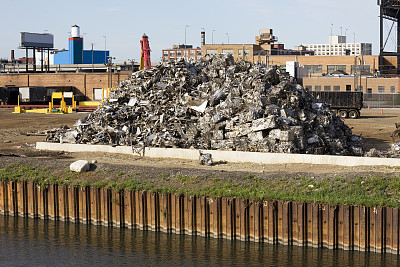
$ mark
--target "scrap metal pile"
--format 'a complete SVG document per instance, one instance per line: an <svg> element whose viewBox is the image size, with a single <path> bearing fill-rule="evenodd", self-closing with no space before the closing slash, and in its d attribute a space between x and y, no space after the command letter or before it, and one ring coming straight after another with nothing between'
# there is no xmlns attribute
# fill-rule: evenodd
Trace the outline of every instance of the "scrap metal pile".
<svg viewBox="0 0 400 267"><path fill-rule="evenodd" d="M189 63L183 60L172 63L164 63L154 68L133 73L132 77L122 82L117 90L111 92L110 98L105 101L101 107L76 123L72 129L63 127L49 131L47 135L47 141L58 142L117 145L137 147L143 146L158 147L169 147L247 151L344 155L363 155L362 137L352 135L351 129L340 120L326 104L316 103L314 97L279 68L256 65L242 61L236 63L231 55L206 56L197 62Z"/></svg>

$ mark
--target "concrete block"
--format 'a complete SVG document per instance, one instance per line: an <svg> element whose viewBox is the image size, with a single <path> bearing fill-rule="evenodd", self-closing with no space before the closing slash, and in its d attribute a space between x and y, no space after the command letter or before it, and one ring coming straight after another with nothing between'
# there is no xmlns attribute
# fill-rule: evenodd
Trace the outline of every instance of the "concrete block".
<svg viewBox="0 0 400 267"><path fill-rule="evenodd" d="M79 160L74 162L70 165L70 169L71 171L80 172L85 172L90 170L90 163L88 161L84 160Z"/></svg>

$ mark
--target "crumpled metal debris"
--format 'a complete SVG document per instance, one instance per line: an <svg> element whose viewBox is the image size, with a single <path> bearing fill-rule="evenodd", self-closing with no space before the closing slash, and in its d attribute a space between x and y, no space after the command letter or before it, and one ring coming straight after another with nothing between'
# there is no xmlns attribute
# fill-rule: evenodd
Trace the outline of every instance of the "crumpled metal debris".
<svg viewBox="0 0 400 267"><path fill-rule="evenodd" d="M373 148L372 148L367 152L363 155L366 157L372 157L391 158L400 158L400 142L396 143L393 143L389 149L387 150L380 150Z"/></svg>
<svg viewBox="0 0 400 267"><path fill-rule="evenodd" d="M268 67L261 65L254 65L245 61L235 62L231 54L230 55L206 56L197 62L189 63L182 60L171 63L164 63L154 68L133 73L131 77L120 83L119 88L111 93L110 98L103 103L102 107L77 122L72 129L64 127L48 131L46 141L59 142L119 145L137 147L169 147L247 151L343 155L363 155L362 138L353 135L350 128L324 103L315 103L315 98L294 81L289 75L276 66Z"/></svg>
<svg viewBox="0 0 400 267"><path fill-rule="evenodd" d="M200 156L199 157L200 163L201 165L205 165L212 166L213 165L212 156L210 153L204 153L201 151L199 151Z"/></svg>

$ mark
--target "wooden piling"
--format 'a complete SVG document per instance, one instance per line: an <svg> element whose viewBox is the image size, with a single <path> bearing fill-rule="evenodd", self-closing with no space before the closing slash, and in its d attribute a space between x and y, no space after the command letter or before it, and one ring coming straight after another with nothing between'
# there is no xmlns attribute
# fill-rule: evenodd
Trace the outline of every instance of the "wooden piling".
<svg viewBox="0 0 400 267"><path fill-rule="evenodd" d="M0 181L0 213L16 216L40 217L44 219L69 220L78 223L86 223L101 224L116 227L124 227L202 236L279 244L321 247L336 249L383 252L395 254L399 254L400 229L399 222L400 216L398 208L332 205L309 203L298 203L279 201L257 201L246 199L202 196L198 197L140 191L102 189L96 188L52 185L41 187L32 182Z"/></svg>

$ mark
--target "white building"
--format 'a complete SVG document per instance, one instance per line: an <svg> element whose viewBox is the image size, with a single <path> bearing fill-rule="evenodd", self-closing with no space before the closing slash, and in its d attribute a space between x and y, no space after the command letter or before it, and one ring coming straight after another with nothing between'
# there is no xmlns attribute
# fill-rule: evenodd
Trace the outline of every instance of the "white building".
<svg viewBox="0 0 400 267"><path fill-rule="evenodd" d="M307 44L303 45L308 50L314 51L316 56L336 56L351 55L355 56L366 55L372 55L372 43L346 43L346 36L330 36L330 40L329 44Z"/></svg>

